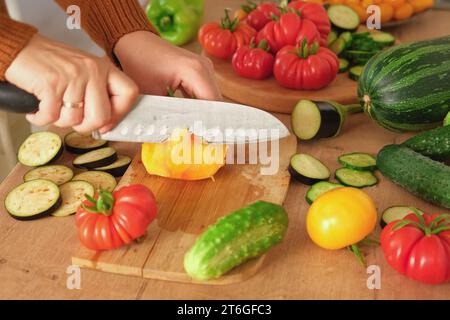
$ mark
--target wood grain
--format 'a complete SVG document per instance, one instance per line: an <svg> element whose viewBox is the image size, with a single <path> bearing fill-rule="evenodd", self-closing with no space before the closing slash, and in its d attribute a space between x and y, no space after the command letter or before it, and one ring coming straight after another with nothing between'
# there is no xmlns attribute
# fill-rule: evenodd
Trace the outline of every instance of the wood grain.
<svg viewBox="0 0 450 320"><path fill-rule="evenodd" d="M162 280L184 282L193 282L184 271L183 262L184 255L194 243L198 235L219 218L233 211L258 200L262 200L283 204L289 185L290 176L287 170L289 159L296 149L296 138L291 136L279 141L279 169L276 175L260 175L261 164L248 164L248 153L250 146L246 147L247 157L247 164L238 165L228 164L217 173L214 178L200 181L182 181L148 175L138 154L122 179L118 187L126 185L139 183L147 186L154 192L158 202L158 214L157 221L150 225L147 237L138 244L116 250L105 252L94 252L80 247L71 259L73 263L80 266L110 272ZM243 281L257 272L263 262L264 256L239 267L219 279L207 282L209 284L228 284Z"/></svg>

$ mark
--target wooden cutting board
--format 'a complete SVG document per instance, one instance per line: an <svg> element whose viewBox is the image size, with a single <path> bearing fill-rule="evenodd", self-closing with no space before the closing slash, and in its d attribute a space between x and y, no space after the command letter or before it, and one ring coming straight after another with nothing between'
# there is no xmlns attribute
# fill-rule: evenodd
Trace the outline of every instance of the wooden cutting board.
<svg viewBox="0 0 450 320"><path fill-rule="evenodd" d="M288 189L290 178L287 169L290 156L295 153L297 144L295 136L290 136L279 141L280 156L278 173L274 175L260 175L261 164L242 164L226 165L211 179L200 181L182 181L153 176L147 174L138 154L117 187L138 183L148 186L156 194L158 209L158 218L149 227L147 236L142 241L120 249L104 252L97 252L86 249L80 245L78 250L73 254L72 263L83 267L97 269L102 271L170 281L193 282L183 270L183 256L193 244L200 233L222 216L258 200L264 200L279 204L283 203ZM227 284L243 281L257 272L264 260L264 256L245 263L217 280L209 281L208 284Z"/></svg>
<svg viewBox="0 0 450 320"><path fill-rule="evenodd" d="M297 103L300 99L321 100L333 100L343 104L349 104L357 102L357 83L349 78L347 73L338 74L336 78L330 85L325 88L320 90L306 91L292 90L281 87L273 77L265 80L253 80L240 77L233 71L230 61L220 59L209 56L214 65L216 78L222 93L226 97L236 102L255 107L271 112L284 113L290 114Z"/></svg>

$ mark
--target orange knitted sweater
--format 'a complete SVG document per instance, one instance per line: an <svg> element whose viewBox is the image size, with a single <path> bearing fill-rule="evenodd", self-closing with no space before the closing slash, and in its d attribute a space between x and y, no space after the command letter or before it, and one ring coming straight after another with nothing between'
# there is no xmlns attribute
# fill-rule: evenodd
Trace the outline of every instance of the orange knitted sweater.
<svg viewBox="0 0 450 320"><path fill-rule="evenodd" d="M105 49L109 56L113 57L113 49L117 41L124 35L136 31L145 30L157 33L150 24L144 12L136 0L55 0L64 10L71 5L77 5L80 7L82 27L98 45ZM19 52L22 50L37 31L37 29L32 26L12 20L8 15L4 1L0 0L0 80L4 80L4 75L7 69Z"/></svg>

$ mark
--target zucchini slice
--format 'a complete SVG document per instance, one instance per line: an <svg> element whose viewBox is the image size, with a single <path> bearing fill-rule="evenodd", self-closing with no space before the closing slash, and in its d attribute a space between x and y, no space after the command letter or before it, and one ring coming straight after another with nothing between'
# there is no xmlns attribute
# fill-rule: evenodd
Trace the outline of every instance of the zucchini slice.
<svg viewBox="0 0 450 320"><path fill-rule="evenodd" d="M396 40L394 36L392 34L385 32L380 32L374 32L370 33L370 37L376 42L381 44L384 46L390 46L394 44Z"/></svg>
<svg viewBox="0 0 450 320"><path fill-rule="evenodd" d="M342 73L343 73L347 71L348 71L349 65L349 61L343 58L339 58L339 71L337 72Z"/></svg>
<svg viewBox="0 0 450 320"><path fill-rule="evenodd" d="M75 158L73 162L74 167L91 169L95 168L109 165L113 163L117 160L117 153L115 149L110 147L106 147L104 148L98 149L81 155Z"/></svg>
<svg viewBox="0 0 450 320"><path fill-rule="evenodd" d="M341 168L335 171L335 175L336 179L345 186L349 186L359 188L369 187L378 184L378 179L372 172L368 171L360 171L347 168Z"/></svg>
<svg viewBox="0 0 450 320"><path fill-rule="evenodd" d="M31 134L22 144L19 149L18 154L18 161L22 164L28 166L34 167L41 166L45 165L55 160L62 154L63 150L63 146L61 138L57 134L50 132L45 131Z"/></svg>
<svg viewBox="0 0 450 320"><path fill-rule="evenodd" d="M73 177L73 181L85 181L91 184L94 188L95 192L98 192L103 190L111 192L113 191L117 184L116 178L110 174L106 172L100 171L87 171L79 174Z"/></svg>
<svg viewBox="0 0 450 320"><path fill-rule="evenodd" d="M364 67L365 66L361 66L357 65L359 66L355 66L351 68L350 67L349 74L350 79L355 80L353 81L358 81L361 74L362 74Z"/></svg>
<svg viewBox="0 0 450 320"><path fill-rule="evenodd" d="M336 31L332 30L331 30L327 37L327 46L329 47L338 37L338 35Z"/></svg>
<svg viewBox="0 0 450 320"><path fill-rule="evenodd" d="M330 171L321 161L310 155L306 154L296 154L290 158L289 171L292 177L298 181L304 184L308 185L312 185L317 182L327 180L330 178Z"/></svg>
<svg viewBox="0 0 450 320"><path fill-rule="evenodd" d="M421 214L425 213L421 210L413 207L401 206L394 206L387 208L383 213L380 222L380 226L383 228L388 224L393 221L401 220L408 215L414 212L414 210Z"/></svg>
<svg viewBox="0 0 450 320"><path fill-rule="evenodd" d="M343 185L329 182L327 181L320 181L311 186L307 192L305 197L308 204L312 204L319 196L326 192L337 188L344 187Z"/></svg>
<svg viewBox="0 0 450 320"><path fill-rule="evenodd" d="M376 162L376 158L369 154L365 153L349 153L351 154L346 154L338 157L338 162L343 166L347 168L356 170L365 171L374 171L377 169Z"/></svg>
<svg viewBox="0 0 450 320"><path fill-rule="evenodd" d="M92 169L98 171L103 171L109 173L115 177L119 177L123 176L130 164L132 160L130 157L126 156L119 155L117 160L113 163L107 166L105 166Z"/></svg>
<svg viewBox="0 0 450 320"><path fill-rule="evenodd" d="M344 39L339 37L339 38L334 41L329 47L329 49L335 53L338 57L341 53L343 53L346 47L346 44Z"/></svg>
<svg viewBox="0 0 450 320"><path fill-rule="evenodd" d="M351 47L352 41L352 33L348 31L344 31L339 37L343 39L345 43L346 46L345 47L347 48Z"/></svg>
<svg viewBox="0 0 450 320"><path fill-rule="evenodd" d="M61 198L60 191L57 185L49 180L39 179L36 180L28 181L18 186L8 193L5 200L5 208L12 217L18 220L33 220L47 216L54 212L61 204Z"/></svg>
<svg viewBox="0 0 450 320"><path fill-rule="evenodd" d="M444 120L444 124L442 125L446 126L450 125L450 111L445 118Z"/></svg>
<svg viewBox="0 0 450 320"><path fill-rule="evenodd" d="M62 199L62 203L58 210L52 213L53 216L60 217L65 217L70 215L75 214L77 209L85 199L85 195L93 196L95 191L93 186L89 183L85 181L69 181L59 187Z"/></svg>
<svg viewBox="0 0 450 320"><path fill-rule="evenodd" d="M99 139L95 139L90 135L86 135L75 132L70 132L64 137L64 141L65 147L67 151L76 154L83 154L95 150L102 148L107 146L108 141L103 140Z"/></svg>
<svg viewBox="0 0 450 320"><path fill-rule="evenodd" d="M351 8L345 5L335 4L337 5L331 5L327 10L328 16L332 25L337 28L341 30L353 31L357 29L361 21L357 12Z"/></svg>
<svg viewBox="0 0 450 320"><path fill-rule="evenodd" d="M69 181L73 178L73 171L69 167L62 165L48 165L33 169L24 174L23 181L28 181L40 179L43 179L51 181L58 185L61 185Z"/></svg>

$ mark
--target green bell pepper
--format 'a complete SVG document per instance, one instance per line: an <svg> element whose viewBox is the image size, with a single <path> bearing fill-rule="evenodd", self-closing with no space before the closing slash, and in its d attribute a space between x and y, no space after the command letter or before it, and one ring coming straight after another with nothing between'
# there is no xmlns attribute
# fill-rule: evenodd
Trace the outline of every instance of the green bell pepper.
<svg viewBox="0 0 450 320"><path fill-rule="evenodd" d="M151 0L147 8L147 17L163 38L176 45L180 46L194 39L201 25L204 9L204 0Z"/></svg>

